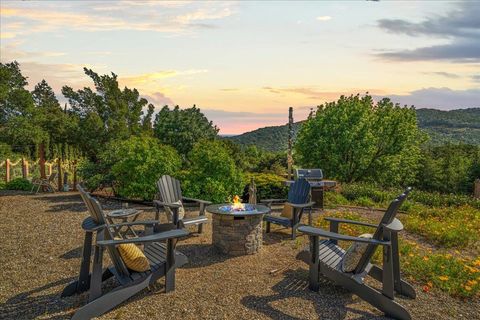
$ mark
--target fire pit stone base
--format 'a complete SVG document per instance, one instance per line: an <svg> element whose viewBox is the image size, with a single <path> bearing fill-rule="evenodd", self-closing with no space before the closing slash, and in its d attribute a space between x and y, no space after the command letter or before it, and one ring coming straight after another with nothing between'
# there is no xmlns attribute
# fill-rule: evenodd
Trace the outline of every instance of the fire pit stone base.
<svg viewBox="0 0 480 320"><path fill-rule="evenodd" d="M248 215L244 216L224 215L213 214L213 243L222 253L234 256L253 254L259 251L262 245L262 225L263 215Z"/></svg>

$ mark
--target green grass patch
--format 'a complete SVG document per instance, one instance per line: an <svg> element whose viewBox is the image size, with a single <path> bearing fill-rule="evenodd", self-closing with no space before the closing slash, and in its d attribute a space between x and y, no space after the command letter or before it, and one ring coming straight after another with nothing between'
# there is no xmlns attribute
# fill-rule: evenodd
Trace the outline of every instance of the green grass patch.
<svg viewBox="0 0 480 320"><path fill-rule="evenodd" d="M456 207L436 208L421 207L417 206L415 210L411 209L404 222L407 230L421 235L436 244L448 248L457 247L476 246L480 240L480 211L469 206Z"/></svg>
<svg viewBox="0 0 480 320"><path fill-rule="evenodd" d="M449 254L435 253L430 253L424 250L419 249L418 245L411 243L402 243L400 247L401 261L402 272L414 280L424 285L423 290L429 292L432 288L436 288L448 293L453 296L460 297L480 297L480 256L473 259L466 259L455 257Z"/></svg>

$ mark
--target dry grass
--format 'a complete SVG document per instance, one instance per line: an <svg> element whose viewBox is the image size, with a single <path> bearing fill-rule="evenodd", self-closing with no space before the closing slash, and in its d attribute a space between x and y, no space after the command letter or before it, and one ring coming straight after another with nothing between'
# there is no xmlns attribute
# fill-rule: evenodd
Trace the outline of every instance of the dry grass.
<svg viewBox="0 0 480 320"><path fill-rule="evenodd" d="M325 280L318 294L307 289L308 268L305 264L294 258L307 240L300 236L298 241L289 241L288 232L273 226L273 233L264 236L264 247L259 254L234 258L221 255L211 246L211 230L209 224L203 235L190 237L180 242L177 248L189 257L190 263L177 270L176 291L168 294L164 294L162 280L155 286L144 291L105 315L100 319L233 319L385 319L380 312L355 296ZM0 196L0 238L1 244L0 319L68 319L78 307L86 302L87 294L61 299L60 294L64 286L74 279L78 273L83 234L79 224L88 214L78 194L72 193L30 195L4 191ZM479 319L478 311L480 306L478 301L464 301L452 298L439 292L425 293L417 286L417 300L411 300L398 297L398 301L407 307L414 319L447 319L458 318ZM148 210L143 214L145 218L153 218L153 210ZM119 204L103 203L109 209ZM115 286L113 280L106 287Z"/></svg>

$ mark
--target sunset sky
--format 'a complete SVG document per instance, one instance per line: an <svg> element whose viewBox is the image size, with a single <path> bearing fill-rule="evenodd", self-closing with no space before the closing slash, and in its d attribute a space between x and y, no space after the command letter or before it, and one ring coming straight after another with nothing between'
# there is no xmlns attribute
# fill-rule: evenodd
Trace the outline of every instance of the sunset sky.
<svg viewBox="0 0 480 320"><path fill-rule="evenodd" d="M31 87L44 78L53 87L60 101L65 102L60 91L63 84L78 88L93 85L81 70L84 66L102 74L113 72L117 74L121 85L135 88L159 109L165 104L189 107L195 104L226 134L240 133L264 126L284 124L288 119L288 106L294 107L295 120L304 119L312 106L336 99L342 94L370 93L376 97L388 96L398 103L442 109L480 107L480 2L413 1L303 2L235 2L51 1L7 1L1 0L1 62L19 61Z"/></svg>

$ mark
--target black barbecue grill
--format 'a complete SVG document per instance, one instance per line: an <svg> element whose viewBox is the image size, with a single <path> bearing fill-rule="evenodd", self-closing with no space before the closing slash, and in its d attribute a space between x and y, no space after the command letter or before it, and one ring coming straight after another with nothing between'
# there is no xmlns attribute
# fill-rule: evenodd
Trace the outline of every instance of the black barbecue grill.
<svg viewBox="0 0 480 320"><path fill-rule="evenodd" d="M327 180L323 180L323 173L321 169L295 169L294 176L295 180L302 178L306 179L309 183L311 187L311 200L315 202L314 208L315 207L323 209L324 205L324 190L328 188L336 186L336 181ZM287 180L286 183L288 186L295 181Z"/></svg>

